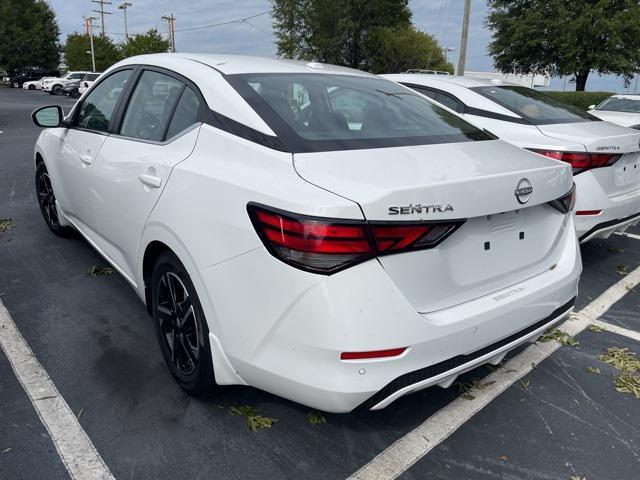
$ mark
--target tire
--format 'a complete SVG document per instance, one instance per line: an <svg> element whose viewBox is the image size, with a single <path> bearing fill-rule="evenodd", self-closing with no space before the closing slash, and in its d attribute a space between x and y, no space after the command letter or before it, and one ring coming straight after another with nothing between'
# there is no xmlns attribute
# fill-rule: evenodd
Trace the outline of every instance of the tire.
<svg viewBox="0 0 640 480"><path fill-rule="evenodd" d="M75 99L79 97L80 95L77 89L74 89L70 91L69 95L70 97Z"/></svg>
<svg viewBox="0 0 640 480"><path fill-rule="evenodd" d="M73 229L65 226L61 226L59 222L58 211L56 206L55 197L46 166L44 162L40 162L36 168L35 183L38 202L44 221L52 232L57 235L63 237L67 237L73 234Z"/></svg>
<svg viewBox="0 0 640 480"><path fill-rule="evenodd" d="M20 84L17 82L12 82L11 84L11 88L20 88Z"/></svg>
<svg viewBox="0 0 640 480"><path fill-rule="evenodd" d="M54 85L52 88L50 93L53 95L61 95L62 93L62 86L60 85Z"/></svg>
<svg viewBox="0 0 640 480"><path fill-rule="evenodd" d="M29 85L28 88L28 90L34 90L36 89L35 86L36 85Z"/></svg>
<svg viewBox="0 0 640 480"><path fill-rule="evenodd" d="M181 388L191 395L200 396L212 393L216 388L209 338L209 331L203 311L195 289L185 268L174 254L167 252L159 257L153 269L151 287L151 309L159 345L167 366Z"/></svg>

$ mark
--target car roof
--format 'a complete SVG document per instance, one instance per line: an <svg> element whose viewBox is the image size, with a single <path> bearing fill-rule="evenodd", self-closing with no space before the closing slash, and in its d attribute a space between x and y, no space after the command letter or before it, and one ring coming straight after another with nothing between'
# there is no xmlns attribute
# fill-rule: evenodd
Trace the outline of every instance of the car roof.
<svg viewBox="0 0 640 480"><path fill-rule="evenodd" d="M177 59L183 60L186 68L191 61L206 65L226 75L250 73L311 73L344 74L362 76L373 76L372 74L349 68L315 62L240 55L219 54L163 53L159 54L144 55L128 58L119 64L125 64L134 63L160 66L161 67L168 63L175 65Z"/></svg>
<svg viewBox="0 0 640 480"><path fill-rule="evenodd" d="M398 74L386 74L381 77L401 83L413 83L418 85L431 86L435 86L443 84L452 84L468 88L488 86L518 86L512 83L503 81L498 79L483 79L470 77L451 75L419 74L402 73Z"/></svg>

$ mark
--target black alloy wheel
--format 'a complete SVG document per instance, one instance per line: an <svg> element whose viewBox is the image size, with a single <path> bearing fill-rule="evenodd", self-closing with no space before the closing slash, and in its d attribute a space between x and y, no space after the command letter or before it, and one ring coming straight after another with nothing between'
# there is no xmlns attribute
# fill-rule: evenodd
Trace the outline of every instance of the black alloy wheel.
<svg viewBox="0 0 640 480"><path fill-rule="evenodd" d="M53 233L60 236L69 236L73 230L69 227L61 226L57 208L55 196L48 171L44 162L40 162L36 168L35 184L37 197L41 212L46 224Z"/></svg>
<svg viewBox="0 0 640 480"><path fill-rule="evenodd" d="M181 387L190 394L198 396L211 393L215 387L215 383L209 339L209 332L201 305L189 276L181 262L172 254L166 253L161 255L157 262L152 275L152 312L159 344L165 360L171 372Z"/></svg>

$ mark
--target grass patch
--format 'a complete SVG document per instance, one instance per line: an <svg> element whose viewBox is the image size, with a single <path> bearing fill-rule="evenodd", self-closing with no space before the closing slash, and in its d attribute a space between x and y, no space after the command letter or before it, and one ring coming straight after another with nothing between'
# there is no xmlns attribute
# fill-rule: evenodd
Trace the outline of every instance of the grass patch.
<svg viewBox="0 0 640 480"><path fill-rule="evenodd" d="M244 417L246 420L246 424L250 431L256 432L261 429L271 428L274 423L278 421L277 418L262 416L257 410L252 407L247 405L241 406L231 406L229 410L232 415L238 415Z"/></svg>
<svg viewBox="0 0 640 480"><path fill-rule="evenodd" d="M87 275L91 277L96 277L100 276L111 275L115 273L114 269L110 267L106 267L92 266L87 271Z"/></svg>
<svg viewBox="0 0 640 480"><path fill-rule="evenodd" d="M555 340L562 344L562 345L575 347L575 346L579 345L579 341L577 341L574 337L563 331L557 328L553 327L546 332L540 337L539 341L544 343L553 340Z"/></svg>
<svg viewBox="0 0 640 480"><path fill-rule="evenodd" d="M0 218L0 233L3 233L9 230L15 226L12 220L12 218Z"/></svg>

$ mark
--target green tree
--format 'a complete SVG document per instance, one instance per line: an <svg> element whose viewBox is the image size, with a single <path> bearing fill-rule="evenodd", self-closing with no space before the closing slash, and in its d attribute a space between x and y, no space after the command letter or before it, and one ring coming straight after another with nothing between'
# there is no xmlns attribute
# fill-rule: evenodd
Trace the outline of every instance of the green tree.
<svg viewBox="0 0 640 480"><path fill-rule="evenodd" d="M58 43L59 29L53 11L45 1L39 0L0 0L0 65L8 71L20 70L31 67L57 68L60 58L60 51Z"/></svg>
<svg viewBox="0 0 640 480"><path fill-rule="evenodd" d="M374 73L399 73L412 68L446 71L453 74L453 65L445 60L443 50L434 38L428 34L417 30L412 25L398 29L392 29L387 27L377 29L370 40L369 45L370 49L376 52L369 65L369 70Z"/></svg>
<svg viewBox="0 0 640 480"><path fill-rule="evenodd" d="M368 70L374 62L377 51L373 48L384 35L379 29L402 29L411 27L411 12L408 6L408 0L272 0L272 14L279 55L289 58L307 59Z"/></svg>
<svg viewBox="0 0 640 480"><path fill-rule="evenodd" d="M627 83L638 68L640 60L640 6L637 0L488 0L489 10L487 25L494 34L489 49L498 70L509 73L513 72L525 74L537 73L574 76L577 91L584 91L589 72L622 75Z"/></svg>
<svg viewBox="0 0 640 480"><path fill-rule="evenodd" d="M128 42L121 45L121 55L123 59L131 56L146 54L167 52L170 46L170 42L161 36L156 29L152 29L147 32L148 33L131 36Z"/></svg>
<svg viewBox="0 0 640 480"><path fill-rule="evenodd" d="M90 39L88 34L80 34L75 32L68 35L64 49L65 62L69 70L91 70L92 66ZM116 44L108 37L94 36L93 40L96 66L96 71L103 71L115 63L120 59L120 50Z"/></svg>

